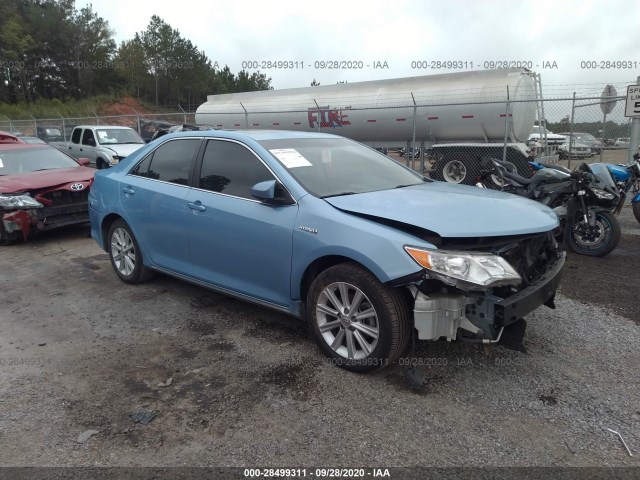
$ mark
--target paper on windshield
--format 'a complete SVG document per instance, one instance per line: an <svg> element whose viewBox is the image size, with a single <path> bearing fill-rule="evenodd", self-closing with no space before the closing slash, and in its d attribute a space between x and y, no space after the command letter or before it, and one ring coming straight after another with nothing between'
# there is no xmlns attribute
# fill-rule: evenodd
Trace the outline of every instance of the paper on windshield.
<svg viewBox="0 0 640 480"><path fill-rule="evenodd" d="M307 166L313 166L310 162L296 150L291 148L286 149L273 149L269 151L283 163L285 167L290 168L295 168Z"/></svg>
<svg viewBox="0 0 640 480"><path fill-rule="evenodd" d="M3 168L4 166L1 158L0 160L0 168Z"/></svg>

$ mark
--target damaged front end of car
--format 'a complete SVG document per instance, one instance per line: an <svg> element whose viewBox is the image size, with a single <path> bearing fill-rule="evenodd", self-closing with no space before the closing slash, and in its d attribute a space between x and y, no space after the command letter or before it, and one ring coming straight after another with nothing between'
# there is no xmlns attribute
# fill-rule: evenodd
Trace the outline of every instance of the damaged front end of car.
<svg viewBox="0 0 640 480"><path fill-rule="evenodd" d="M446 339L480 343L500 343L509 348L521 350L526 326L523 317L542 305L555 309L554 299L565 260L565 253L559 246L551 232L541 234L509 237L479 238L470 243L468 239L442 239L438 249L431 250L405 245L405 251L423 268L420 278L406 284L414 299L414 323L419 339L426 340Z"/></svg>
<svg viewBox="0 0 640 480"><path fill-rule="evenodd" d="M32 223L36 217L35 212L39 209L43 208L44 205L28 194L14 195L6 195L4 194L0 196L0 213L2 216L2 227L0 230L0 241L5 242L17 241L21 236L24 240L28 237Z"/></svg>
<svg viewBox="0 0 640 480"><path fill-rule="evenodd" d="M35 233L73 224L88 222L87 199L89 182L73 184L82 186L82 190L77 191L62 189L41 191L36 194L25 192L17 194L0 194L0 243L7 244L26 239Z"/></svg>

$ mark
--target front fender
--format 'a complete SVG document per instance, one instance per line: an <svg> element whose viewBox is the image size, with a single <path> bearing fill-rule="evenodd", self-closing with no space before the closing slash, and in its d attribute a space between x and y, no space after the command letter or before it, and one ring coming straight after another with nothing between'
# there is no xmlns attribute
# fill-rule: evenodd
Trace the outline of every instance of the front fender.
<svg viewBox="0 0 640 480"><path fill-rule="evenodd" d="M404 250L405 245L419 246L435 250L435 246L414 236L397 229L341 211L321 199L308 195L300 199L300 208L294 229L293 238L291 280L291 298L295 301L300 299L302 279L307 267L320 258L331 256L339 256L351 259L359 263L372 272L382 284L417 272L422 269Z"/></svg>
<svg viewBox="0 0 640 480"><path fill-rule="evenodd" d="M596 217L598 212L607 212L611 213L610 210L600 206L593 206L593 205L587 207L587 213L588 223L590 227L595 227L596 221Z"/></svg>

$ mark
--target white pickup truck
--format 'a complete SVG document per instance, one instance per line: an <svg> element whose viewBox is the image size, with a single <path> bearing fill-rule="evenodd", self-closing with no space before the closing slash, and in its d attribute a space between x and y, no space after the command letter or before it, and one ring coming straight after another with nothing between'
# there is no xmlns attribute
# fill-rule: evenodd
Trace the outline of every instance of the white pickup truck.
<svg viewBox="0 0 640 480"><path fill-rule="evenodd" d="M74 127L70 142L53 142L49 144L55 147L77 159L81 157L88 158L91 164L100 169L116 165L119 161L145 145L144 141L133 128L120 126L98 125L83 125Z"/></svg>

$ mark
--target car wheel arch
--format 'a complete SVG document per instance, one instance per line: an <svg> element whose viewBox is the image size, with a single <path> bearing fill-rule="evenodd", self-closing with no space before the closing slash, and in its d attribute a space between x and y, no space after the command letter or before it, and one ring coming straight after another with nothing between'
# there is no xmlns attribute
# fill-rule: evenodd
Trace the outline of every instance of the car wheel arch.
<svg viewBox="0 0 640 480"><path fill-rule="evenodd" d="M310 287L316 277L327 269L342 263L354 263L368 271L382 283L386 283L386 280L381 278L379 273L357 259L342 255L327 255L314 259L306 268L301 277L299 285L299 297L304 304Z"/></svg>
<svg viewBox="0 0 640 480"><path fill-rule="evenodd" d="M107 215L102 219L101 226L101 231L103 239L103 248L106 252L108 249L109 240L108 237L109 231L111 226L116 220L121 219L126 222L120 215L113 213Z"/></svg>

